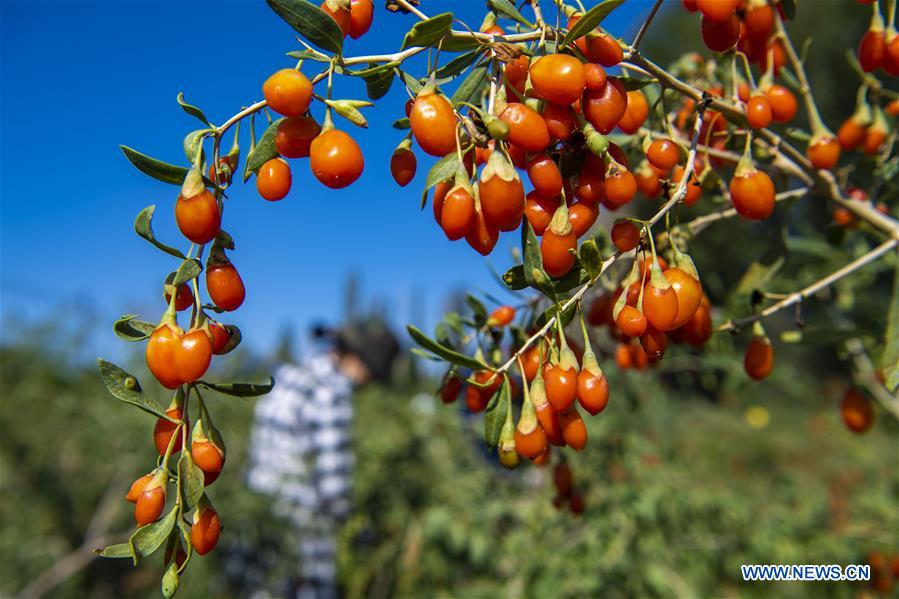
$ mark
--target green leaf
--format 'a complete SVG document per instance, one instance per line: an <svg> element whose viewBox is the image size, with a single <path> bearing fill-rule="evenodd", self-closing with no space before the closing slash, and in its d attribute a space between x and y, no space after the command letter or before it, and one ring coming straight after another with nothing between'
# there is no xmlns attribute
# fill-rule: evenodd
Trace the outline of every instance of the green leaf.
<svg viewBox="0 0 899 599"><path fill-rule="evenodd" d="M146 412L161 418L167 418L162 407L143 393L139 382L134 376L112 363L98 358L98 362L101 378L109 391L113 396Z"/></svg>
<svg viewBox="0 0 899 599"><path fill-rule="evenodd" d="M558 293L564 293L582 285L588 282L590 278L586 270L580 266L581 265L577 262L566 275L554 282L554 290Z"/></svg>
<svg viewBox="0 0 899 599"><path fill-rule="evenodd" d="M794 140L801 142L807 142L811 140L811 134L801 129L794 127L788 127L785 132L786 136Z"/></svg>
<svg viewBox="0 0 899 599"><path fill-rule="evenodd" d="M204 381L197 381L197 384L207 389L223 394L238 397L255 397L264 395L271 391L275 383L274 379L271 376L269 382L260 384L250 383L211 383Z"/></svg>
<svg viewBox="0 0 899 599"><path fill-rule="evenodd" d="M534 325L539 328L545 325L549 319L559 314L557 305L552 305L537 318ZM563 327L567 326L573 319L576 313L577 307L576 303L568 307L561 315L561 323Z"/></svg>
<svg viewBox="0 0 899 599"><path fill-rule="evenodd" d="M217 355L224 355L231 352L238 347L242 340L242 334L240 330L237 326L228 324L230 325L223 325L229 334L229 342L219 351Z"/></svg>
<svg viewBox="0 0 899 599"><path fill-rule="evenodd" d="M605 0L588 11L581 18L567 33L562 41L561 45L564 46L592 31L616 8L622 4L624 0Z"/></svg>
<svg viewBox="0 0 899 599"><path fill-rule="evenodd" d="M739 281L733 294L738 297L750 295L753 291L763 289L774 278L784 265L785 261L785 257L781 256L770 264L764 264L760 262L753 262L748 268Z"/></svg>
<svg viewBox="0 0 899 599"><path fill-rule="evenodd" d="M628 77L623 77L619 76L618 79L623 85L627 91L634 91L639 90L651 84L659 83L657 79L651 79Z"/></svg>
<svg viewBox="0 0 899 599"><path fill-rule="evenodd" d="M120 147L128 160L139 170L145 174L157 180L175 185L182 185L189 169L163 162L143 154L127 146L121 145Z"/></svg>
<svg viewBox="0 0 899 599"><path fill-rule="evenodd" d="M208 126L213 127L202 111L197 107L185 102L183 92L179 92L177 96L177 102L186 113L196 118Z"/></svg>
<svg viewBox="0 0 899 599"><path fill-rule="evenodd" d="M445 360L461 366L479 370L484 369L484 364L473 358L446 347L429 338L417 328L412 325L407 325L407 329L413 340L424 348L430 351Z"/></svg>
<svg viewBox="0 0 899 599"><path fill-rule="evenodd" d="M426 179L426 189L430 189L439 183L453 178L458 170L460 166L457 153L454 152L442 158L431 168Z"/></svg>
<svg viewBox="0 0 899 599"><path fill-rule="evenodd" d="M109 558L131 558L137 561L137 556L134 554L133 549L130 543L121 543L108 546L102 549L95 549L94 553L102 557Z"/></svg>
<svg viewBox="0 0 899 599"><path fill-rule="evenodd" d="M176 524L178 513L178 506L174 506L172 509L165 517L158 521L144 526L138 529L131 537L129 541L134 549L135 558L134 563L137 564L139 557L145 557L150 555L156 551L166 540Z"/></svg>
<svg viewBox="0 0 899 599"><path fill-rule="evenodd" d="M480 96L488 81L488 64L485 63L474 67L460 84L452 95L451 102L455 105L463 102L476 103Z"/></svg>
<svg viewBox="0 0 899 599"><path fill-rule="evenodd" d="M508 379L504 377L503 383L499 389L490 400L485 410L484 417L484 435L486 444L491 448L496 447L499 441L511 397L510 386Z"/></svg>
<svg viewBox="0 0 899 599"><path fill-rule="evenodd" d="M136 218L134 224L134 229L137 235L146 240L162 251L178 258L185 259L184 253L175 248L159 242L155 237L152 227L152 219L155 209L155 205L151 205L143 209Z"/></svg>
<svg viewBox="0 0 899 599"><path fill-rule="evenodd" d="M595 280L600 274L602 267L603 261L601 256L595 239L589 239L582 243L579 252L581 263L586 270L591 280Z"/></svg>
<svg viewBox="0 0 899 599"><path fill-rule="evenodd" d="M524 265L516 265L507 270L502 276L502 279L505 285L511 290L521 290L527 288L528 284L524 274Z"/></svg>
<svg viewBox="0 0 899 599"><path fill-rule="evenodd" d="M525 19L521 14L509 0L488 0L488 7L495 12L500 13L518 22L526 27L533 29L534 25Z"/></svg>
<svg viewBox="0 0 899 599"><path fill-rule="evenodd" d="M487 318L487 312L483 303L475 296L469 293L466 297L466 302L472 311L474 321L476 326L479 327L483 326L486 322Z"/></svg>
<svg viewBox="0 0 899 599"><path fill-rule="evenodd" d="M335 112L355 125L364 128L368 128L368 123L366 119L359 109L360 106L371 106L371 102L364 102L349 100L326 100L326 104L332 108Z"/></svg>
<svg viewBox="0 0 899 599"><path fill-rule="evenodd" d="M137 314L127 314L118 319L114 324L114 332L119 338L129 342L137 342L148 338L156 327L156 325L147 321L136 320Z"/></svg>
<svg viewBox="0 0 899 599"><path fill-rule="evenodd" d="M525 279L528 285L542 292L551 299L555 298L554 288L550 278L543 268L542 259L538 240L531 225L528 221L522 228L521 242L524 259L524 264L523 271Z"/></svg>
<svg viewBox="0 0 899 599"><path fill-rule="evenodd" d="M410 122L408 117L403 117L403 118L395 120L392 125L394 129L402 130L406 130L410 128Z"/></svg>
<svg viewBox="0 0 899 599"><path fill-rule="evenodd" d="M421 80L400 69L396 69L400 77L412 93L412 94L416 94L423 88L423 84Z"/></svg>
<svg viewBox="0 0 899 599"><path fill-rule="evenodd" d="M452 60L436 71L435 76L439 79L454 77L462 72L477 60L482 54L483 50L476 50L454 57Z"/></svg>
<svg viewBox="0 0 899 599"><path fill-rule="evenodd" d="M187 160L192 163L195 162L204 138L212 129L201 129L190 132L186 135L183 142L184 153Z"/></svg>
<svg viewBox="0 0 899 599"><path fill-rule="evenodd" d="M298 33L299 33L315 46L339 54L341 53L344 37L342 32L334 19L317 6L305 0L266 0L269 6Z"/></svg>
<svg viewBox="0 0 899 599"><path fill-rule="evenodd" d="M311 60L324 63L329 62L329 57L320 53L307 50L302 50L300 51L295 51L287 52L287 56L300 60Z"/></svg>
<svg viewBox="0 0 899 599"><path fill-rule="evenodd" d="M165 599L171 599L177 591L179 586L179 580L177 560L173 560L166 570L161 582L161 592L164 598Z"/></svg>
<svg viewBox="0 0 899 599"><path fill-rule="evenodd" d="M441 50L445 52L463 52L478 48L481 46L481 42L473 37L452 34L446 37L445 37L441 45Z"/></svg>
<svg viewBox="0 0 899 599"><path fill-rule="evenodd" d="M202 271L202 265L199 260L193 258L191 259L187 259L180 265L175 274L171 284L176 287L197 277Z"/></svg>
<svg viewBox="0 0 899 599"><path fill-rule="evenodd" d="M185 504L184 511L187 511L195 507L202 496L204 491L204 476L203 472L193 461L190 452L182 452L182 455L178 462L178 470L179 492Z"/></svg>
<svg viewBox="0 0 899 599"><path fill-rule="evenodd" d="M392 68L379 73L365 77L366 93L371 100L378 100L385 96L391 88L395 76L395 72Z"/></svg>
<svg viewBox="0 0 899 599"><path fill-rule="evenodd" d="M881 365L885 378L885 385L890 392L895 392L899 385L899 262L897 262L894 278L892 297L888 314L885 338L885 346L881 360Z"/></svg>
<svg viewBox="0 0 899 599"><path fill-rule="evenodd" d="M256 172L267 161L280 156L275 145L275 138L277 133L278 125L285 119L281 118L271 123L265 131L255 146L247 156L246 167L247 171Z"/></svg>
<svg viewBox="0 0 899 599"><path fill-rule="evenodd" d="M450 32L453 20L453 13L443 13L423 21L417 22L409 31L404 38L401 50L414 46L423 47L434 47Z"/></svg>

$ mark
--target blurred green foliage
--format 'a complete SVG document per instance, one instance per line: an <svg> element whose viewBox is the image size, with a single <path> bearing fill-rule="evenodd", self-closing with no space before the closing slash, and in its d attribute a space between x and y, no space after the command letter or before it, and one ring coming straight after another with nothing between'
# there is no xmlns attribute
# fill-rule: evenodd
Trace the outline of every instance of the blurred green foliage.
<svg viewBox="0 0 899 599"><path fill-rule="evenodd" d="M762 384L749 383L740 373L739 359L723 337L720 357L708 356L700 373L694 358L684 355L662 363L661 376L606 368L613 391L609 409L588 421L590 441L583 455L567 454L587 510L579 517L552 507L551 469L528 466L507 473L482 449L480 417L465 416L461 401L448 407L414 386L366 390L357 397L354 441L358 459L354 490L356 510L340 536L340 575L349 597L488 596L578 597L591 596L853 596L862 586L845 584L742 584L738 577L742 563L862 563L868 551L897 552L899 473L895 422L883 416L869 435L857 436L843 428L836 405L844 383L836 378L814 377L784 365ZM0 594L11 596L78 546L109 483L121 497L131 480L151 467L153 418L107 395L92 367L70 362L50 344L51 327L22 336L0 352L3 411L0 450L3 497L0 506ZM259 530L277 530L284 548L295 542L288 527L274 527L263 501L243 488L242 478L251 401L210 396L210 407L228 441L227 469L209 492L225 521L221 549L193 563L180 591L187 597L231 597L236 593L223 573L227 548L239 537L258 543ZM134 569L127 560L96 560L51 593L62 597L155 596L162 556L154 556ZM240 349L229 374L249 381L262 375L261 365ZM114 542L125 537L131 524L131 505L121 500L110 529ZM748 425L747 408L766 409L771 424L758 429ZM141 364L130 365L135 374L144 375ZM56 348L67 349L56 335Z"/></svg>
<svg viewBox="0 0 899 599"><path fill-rule="evenodd" d="M354 441L357 454L354 515L340 534L340 579L349 597L856 596L865 586L845 583L741 583L738 566L745 563L863 563L868 551L899 552L899 425L880 409L874 430L860 437L843 428L837 406L850 372L832 332L838 305L870 347L882 338L890 280L886 267L872 267L837 286L835 294L806 308L810 339L823 330L823 344L777 345L778 365L769 380L751 384L741 372L742 339L716 336L701 357L690 351L672 351L655 371L619 373L609 358L612 346L603 340L598 345L613 394L608 410L588 421L590 441L583 455L567 454L587 510L581 517L552 507L551 470L526 466L508 473L483 449L481 417L466 416L460 403L444 407L419 385L408 381L389 389L369 389L357 396ZM84 362L83 332L53 322L6 332L0 354L0 595L11 596L77 549L107 490L122 497L133 479L153 468L152 417L110 397L92 365ZM715 224L691 248L713 304L748 310L745 298L727 297L751 261L786 230L788 261L772 290L791 291L845 263L859 241L833 236L830 243L796 239L826 226L830 212L807 197L765 225ZM225 471L209 492L225 523L220 549L192 564L179 592L184 597L229 597L238 595L223 569L236 538L251 546L274 534L285 549L296 542L289 529L272 520L265 502L243 488L243 470L253 402L208 394L209 406L230 450ZM797 43L814 34L808 68L826 120L834 129L852 110L856 82L842 54L855 45L867 21L867 8L852 2L805 2L794 25ZM50 591L53 597L156 596L162 559L157 554L135 568L125 560L95 560ZM699 45L699 18L674 8L660 15L642 49L661 63ZM253 357L244 348L215 363L215 376L229 380L262 381L275 361L291 352L283 342L271 358ZM123 541L132 525L131 506L121 499L111 521L107 542ZM122 365L149 382L137 344ZM790 313L771 320L771 331L792 327ZM154 384L144 385L163 406L169 401ZM104 349L115 343L111 334L101 341Z"/></svg>

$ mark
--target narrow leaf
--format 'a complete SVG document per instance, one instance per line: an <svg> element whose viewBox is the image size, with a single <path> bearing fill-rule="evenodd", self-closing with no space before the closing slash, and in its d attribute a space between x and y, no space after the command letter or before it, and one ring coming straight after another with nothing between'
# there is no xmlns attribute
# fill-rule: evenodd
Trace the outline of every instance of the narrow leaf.
<svg viewBox="0 0 899 599"><path fill-rule="evenodd" d="M478 370L484 369L484 365L479 361L473 358L446 347L429 338L417 328L412 325L407 325L407 329L413 340L424 348L444 359L457 365Z"/></svg>
<svg viewBox="0 0 899 599"><path fill-rule="evenodd" d="M155 205L151 205L143 209L136 218L134 224L134 229L137 235L146 240L162 251L178 258L185 259L184 253L175 248L159 242L155 237L152 227L152 219L155 209Z"/></svg>
<svg viewBox="0 0 899 599"><path fill-rule="evenodd" d="M405 117L395 120L392 125L394 129L402 130L406 130L410 128L410 122L408 117Z"/></svg>
<svg viewBox="0 0 899 599"><path fill-rule="evenodd" d="M175 274L171 284L176 287L197 277L202 271L202 266L199 260L195 259L187 259L181 264Z"/></svg>
<svg viewBox="0 0 899 599"><path fill-rule="evenodd" d="M178 462L178 470L179 492L185 504L184 511L191 509L195 506L202 496L204 491L204 476L203 472L194 462L191 456L190 452L183 452L181 457Z"/></svg>
<svg viewBox="0 0 899 599"><path fill-rule="evenodd" d="M767 285L777 274L785 263L785 259L782 255L770 264L763 264L760 262L753 262L747 269L739 281L733 294L738 297L749 295L755 290L764 289Z"/></svg>
<svg viewBox="0 0 899 599"><path fill-rule="evenodd" d="M581 263L586 270L591 280L595 280L600 274L603 262L595 239L590 239L583 242L579 251Z"/></svg>
<svg viewBox="0 0 899 599"><path fill-rule="evenodd" d="M452 96L451 101L454 105L458 104L462 102L477 103L479 97L486 86L488 81L488 64L482 64L473 68L466 77L459 85Z"/></svg>
<svg viewBox="0 0 899 599"><path fill-rule="evenodd" d="M522 228L522 237L521 242L524 259L524 263L523 272L528 285L542 292L553 300L555 296L552 282L550 278L543 268L542 259L538 240L531 225L528 221Z"/></svg>
<svg viewBox="0 0 899 599"><path fill-rule="evenodd" d="M183 146L185 157L189 162L193 163L197 160L197 156L200 151L200 147L205 137L211 130L209 129L200 129L189 133L184 137Z"/></svg>
<svg viewBox="0 0 899 599"><path fill-rule="evenodd" d="M152 323L135 319L137 314L127 314L118 319L114 324L114 332L119 338L129 342L137 342L148 338L157 326Z"/></svg>
<svg viewBox="0 0 899 599"><path fill-rule="evenodd" d="M443 39L440 48L445 52L463 52L478 48L481 46L481 42L473 37L455 35L451 34Z"/></svg>
<svg viewBox="0 0 899 599"><path fill-rule="evenodd" d="M426 179L426 189L430 189L439 183L445 181L454 177L459 168L459 161L456 151L442 158L431 168Z"/></svg>
<svg viewBox="0 0 899 599"><path fill-rule="evenodd" d="M94 553L102 557L109 558L131 558L136 560L136 556L134 555L132 547L130 543L122 543L118 544L114 544L102 549L98 549L94 550Z"/></svg>
<svg viewBox="0 0 899 599"><path fill-rule="evenodd" d="M423 47L431 47L435 46L450 32L453 20L453 13L443 13L426 20L417 22L405 36L400 50L416 46Z"/></svg>
<svg viewBox="0 0 899 599"><path fill-rule="evenodd" d="M166 163L141 153L127 146L121 145L120 147L128 160L140 171L149 176L160 181L181 186L189 169Z"/></svg>
<svg viewBox="0 0 899 599"><path fill-rule="evenodd" d="M564 37L561 45L564 46L592 31L616 8L622 4L624 0L606 0L595 6L582 16Z"/></svg>
<svg viewBox="0 0 899 599"><path fill-rule="evenodd" d="M114 364L98 358L98 362L101 378L109 391L113 396L122 401L130 404L146 412L161 418L167 418L164 413L164 409L156 402L146 397L142 390L138 380L132 375Z"/></svg>
<svg viewBox="0 0 899 599"><path fill-rule="evenodd" d="M466 297L466 303L471 308L474 322L475 322L477 327L483 326L486 322L487 318L487 312L483 303L475 296L469 293Z"/></svg>
<svg viewBox="0 0 899 599"><path fill-rule="evenodd" d="M275 145L275 138L277 133L278 125L285 119L281 118L276 120L269 125L255 146L247 156L246 169L252 172L257 172L262 165L269 160L275 158L279 155Z"/></svg>
<svg viewBox="0 0 899 599"><path fill-rule="evenodd" d="M423 87L422 81L406 72L400 69L396 69L398 74L405 84L413 94L417 94Z"/></svg>
<svg viewBox="0 0 899 599"><path fill-rule="evenodd" d="M634 91L639 90L651 84L659 83L654 79L637 78L629 77L620 77L619 75L618 79L623 85L627 91Z"/></svg>
<svg viewBox="0 0 899 599"><path fill-rule="evenodd" d="M527 21L509 0L488 0L488 6L494 11L502 14L529 28L534 28L534 24Z"/></svg>
<svg viewBox="0 0 899 599"><path fill-rule="evenodd" d="M250 383L211 383L201 380L196 383L207 389L226 395L238 397L255 397L264 395L271 391L275 383L274 379L270 377L269 382L260 384Z"/></svg>
<svg viewBox="0 0 899 599"><path fill-rule="evenodd" d="M170 512L163 518L155 523L149 524L138 529L129 540L137 557L145 557L150 555L156 551L168 537L176 524L178 513L178 506L174 506ZM139 561L135 558L135 564Z"/></svg>
<svg viewBox="0 0 899 599"><path fill-rule="evenodd" d="M211 128L213 126L209 121L201 110L197 107L187 103L184 99L184 95L183 92L179 92L177 96L177 102L186 113L196 118Z"/></svg>
<svg viewBox="0 0 899 599"><path fill-rule="evenodd" d="M329 62L329 57L320 53L307 50L302 50L300 51L293 51L287 52L287 56L300 60L311 60L324 63Z"/></svg>
<svg viewBox="0 0 899 599"><path fill-rule="evenodd" d="M439 79L454 77L462 72L476 61L482 54L482 50L476 50L454 57L452 60L436 71L435 76Z"/></svg>
<svg viewBox="0 0 899 599"><path fill-rule="evenodd" d="M342 53L343 34L336 22L333 18L317 6L305 0L266 0L269 6L297 32L299 33L315 46L338 54Z"/></svg>
<svg viewBox="0 0 899 599"><path fill-rule="evenodd" d="M509 381L504 377L503 383L499 389L490 400L485 410L484 417L485 441L489 448L494 448L498 444L508 408L511 393Z"/></svg>
<svg viewBox="0 0 899 599"><path fill-rule="evenodd" d="M502 277L504 284L511 290L521 290L527 288L528 284L524 274L524 265L516 265L507 270Z"/></svg>
<svg viewBox="0 0 899 599"><path fill-rule="evenodd" d="M229 342L219 351L217 355L224 355L231 352L238 347L242 340L242 334L240 330L237 326L228 324L230 325L223 325L228 332L229 336Z"/></svg>

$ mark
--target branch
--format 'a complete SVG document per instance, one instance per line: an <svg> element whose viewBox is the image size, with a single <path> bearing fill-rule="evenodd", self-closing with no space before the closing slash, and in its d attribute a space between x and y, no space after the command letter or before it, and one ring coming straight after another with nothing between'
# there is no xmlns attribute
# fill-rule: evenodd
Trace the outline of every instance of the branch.
<svg viewBox="0 0 899 599"><path fill-rule="evenodd" d="M889 239L874 249L820 280L798 291L791 293L781 300L757 313L737 320L729 320L714 330L715 332L732 331L738 331L746 326L769 316L781 310L797 304L821 290L826 288L859 269L873 262L899 246L899 239Z"/></svg>
<svg viewBox="0 0 899 599"><path fill-rule="evenodd" d="M846 348L856 368L856 381L867 389L884 408L888 412L892 414L895 418L899 419L899 398L890 393L877 378L875 368L862 342L857 338L852 338L846 341Z"/></svg>
<svg viewBox="0 0 899 599"><path fill-rule="evenodd" d="M802 179L806 184L814 182L821 186L833 201L895 240L899 240L899 221L881 213L870 203L854 201L844 197L832 172L815 170L803 153L768 128L755 131L755 136L761 138L776 150L785 154L787 158L804 172ZM675 90L688 97L700 102L703 95L702 91L678 79L631 48L625 56L627 60L635 61L642 66L664 86ZM726 116L729 120L742 126L748 126L743 112L731 103L720 98L712 97L710 107Z"/></svg>
<svg viewBox="0 0 899 599"><path fill-rule="evenodd" d="M672 227L672 231L676 231L685 229L692 235L699 233L711 224L737 215L736 209L731 206L702 216L697 217L687 222ZM795 189L779 193L775 197L775 202L779 202L804 196L809 193L810 189L805 187ZM663 248L668 243L670 235L668 232L661 233L656 241L657 246Z"/></svg>

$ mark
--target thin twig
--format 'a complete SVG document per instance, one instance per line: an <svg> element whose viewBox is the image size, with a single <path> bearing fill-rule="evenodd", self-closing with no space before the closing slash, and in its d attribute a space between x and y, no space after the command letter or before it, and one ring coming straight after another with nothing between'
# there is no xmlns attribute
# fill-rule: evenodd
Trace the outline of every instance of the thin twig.
<svg viewBox="0 0 899 599"><path fill-rule="evenodd" d="M663 0L656 0L656 1L650 13L645 21L644 21L635 37L631 47L636 51L651 23L662 4Z"/></svg>
<svg viewBox="0 0 899 599"><path fill-rule="evenodd" d="M899 244L899 239L889 239L872 250L827 276L808 286L787 296L783 299L755 314L739 319L728 321L718 327L714 332L737 331L755 322L763 319L779 311L794 305L810 297L821 290L826 288L843 278L880 258L889 252L896 249Z"/></svg>
<svg viewBox="0 0 899 599"><path fill-rule="evenodd" d="M427 20L430 18L414 6L405 0L396 0L397 4L415 15L422 20Z"/></svg>

